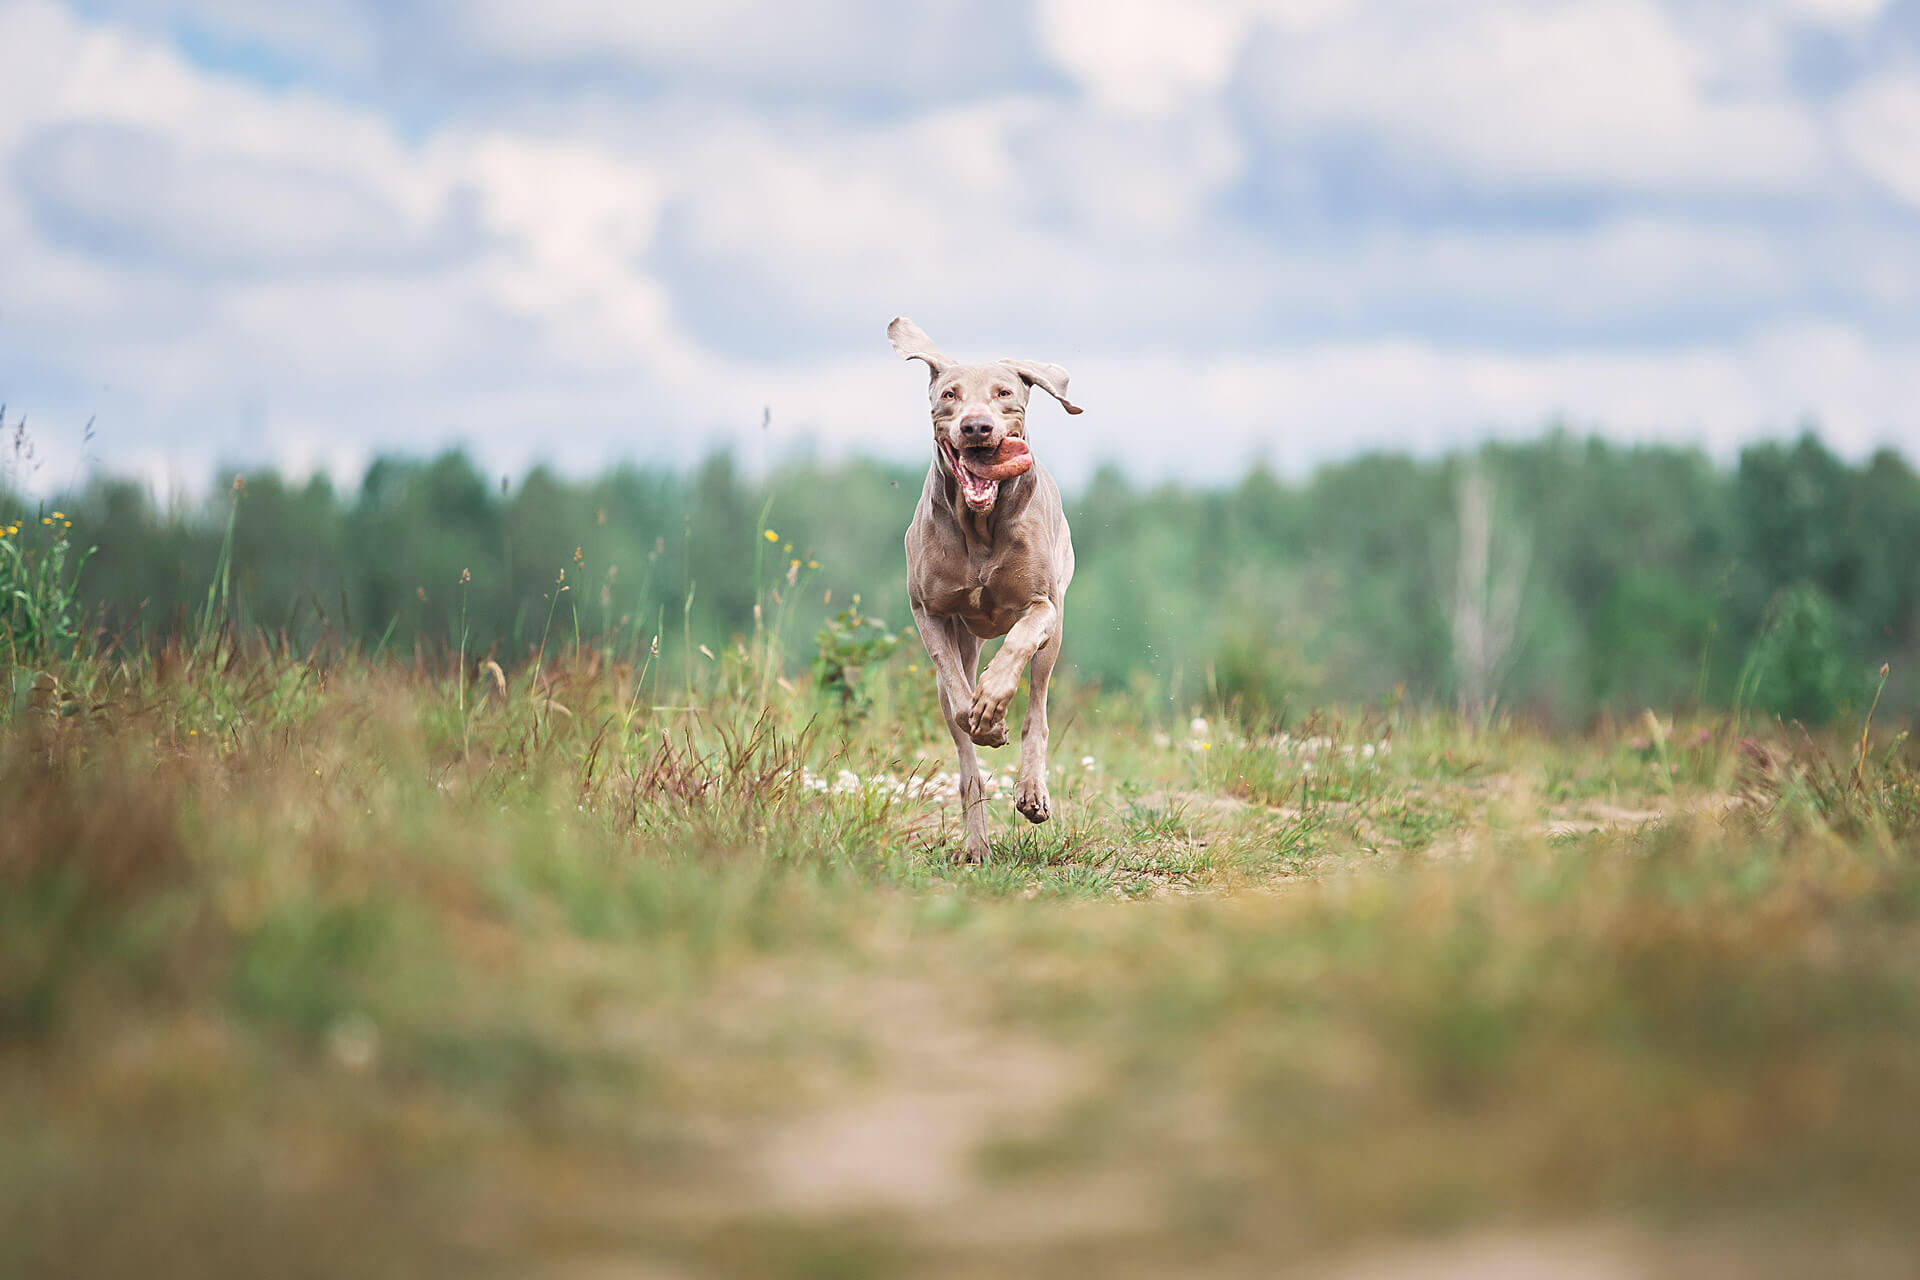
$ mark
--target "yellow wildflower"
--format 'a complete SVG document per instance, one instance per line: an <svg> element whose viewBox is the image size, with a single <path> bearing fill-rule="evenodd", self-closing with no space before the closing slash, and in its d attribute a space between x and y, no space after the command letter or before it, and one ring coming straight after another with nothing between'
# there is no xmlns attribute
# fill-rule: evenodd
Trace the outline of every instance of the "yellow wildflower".
<svg viewBox="0 0 1920 1280"><path fill-rule="evenodd" d="M819 561L810 559L806 562L809 569L819 569Z"/></svg>
<svg viewBox="0 0 1920 1280"><path fill-rule="evenodd" d="M779 540L777 533L771 528L764 530L763 535L769 543L778 542Z"/></svg>

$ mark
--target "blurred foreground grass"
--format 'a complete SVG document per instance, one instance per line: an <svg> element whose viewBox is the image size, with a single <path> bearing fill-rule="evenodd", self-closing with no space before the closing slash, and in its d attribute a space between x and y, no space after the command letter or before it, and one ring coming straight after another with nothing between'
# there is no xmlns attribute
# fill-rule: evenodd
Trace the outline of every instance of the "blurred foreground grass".
<svg viewBox="0 0 1920 1280"><path fill-rule="evenodd" d="M17 686L0 752L0 1275L689 1275L1315 1274L1418 1275L1429 1250L1517 1250L1525 1275L1914 1275L1920 1240L1920 797L1904 739L1844 740L1654 720L1573 740L1403 710L1317 715L1280 735L1164 718L1120 697L1057 692L1053 824L1029 829L1000 797L992 866L953 866L957 813L933 777L951 762L926 675L894 662L854 722L725 655L680 687L583 652L511 674L219 650L79 666Z"/></svg>

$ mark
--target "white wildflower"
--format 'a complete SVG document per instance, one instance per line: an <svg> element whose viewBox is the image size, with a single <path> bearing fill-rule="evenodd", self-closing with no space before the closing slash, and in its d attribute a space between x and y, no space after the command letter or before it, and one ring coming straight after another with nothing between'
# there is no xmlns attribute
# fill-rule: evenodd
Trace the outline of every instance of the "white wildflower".
<svg viewBox="0 0 1920 1280"><path fill-rule="evenodd" d="M379 1056L380 1040L377 1026L365 1014L351 1013L334 1023L327 1032L327 1048L336 1063L350 1072L359 1073L372 1066Z"/></svg>

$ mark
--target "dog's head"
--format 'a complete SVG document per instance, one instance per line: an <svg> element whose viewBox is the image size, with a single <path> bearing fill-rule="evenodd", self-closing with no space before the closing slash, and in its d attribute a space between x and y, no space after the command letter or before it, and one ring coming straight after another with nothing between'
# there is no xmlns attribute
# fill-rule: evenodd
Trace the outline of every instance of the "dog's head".
<svg viewBox="0 0 1920 1280"><path fill-rule="evenodd" d="M924 360L930 371L929 391L935 451L942 469L957 482L966 505L977 513L992 509L1003 481L1027 468L1016 459L1027 455L1016 449L1002 450L1008 437L1025 439L1025 413L1032 387L1037 387L1055 398L1070 415L1083 412L1066 398L1069 373L1057 364L1011 359L979 364L959 364L942 353L916 324L905 318L895 318L888 327L889 340L903 358Z"/></svg>

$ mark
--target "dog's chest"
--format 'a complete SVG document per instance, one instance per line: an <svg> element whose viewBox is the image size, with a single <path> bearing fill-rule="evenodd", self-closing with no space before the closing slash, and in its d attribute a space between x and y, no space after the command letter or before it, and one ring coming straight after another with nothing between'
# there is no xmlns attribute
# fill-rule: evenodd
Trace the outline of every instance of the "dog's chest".
<svg viewBox="0 0 1920 1280"><path fill-rule="evenodd" d="M965 608L959 611L963 621L970 631L984 639L1005 635L1018 619L1023 609L996 597L984 587L975 587L969 592Z"/></svg>
<svg viewBox="0 0 1920 1280"><path fill-rule="evenodd" d="M1020 545L1007 554L969 557L964 603L959 612L971 632L982 637L995 637L1005 634L1033 602L1037 585L1030 561L1032 548Z"/></svg>
<svg viewBox="0 0 1920 1280"><path fill-rule="evenodd" d="M964 566L961 572L950 576L942 588L928 593L927 599L932 613L961 619L970 631L984 638L996 637L1009 631L1031 600L1032 593L1026 575L991 557L967 558L960 561Z"/></svg>

